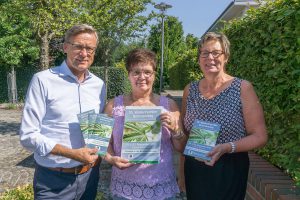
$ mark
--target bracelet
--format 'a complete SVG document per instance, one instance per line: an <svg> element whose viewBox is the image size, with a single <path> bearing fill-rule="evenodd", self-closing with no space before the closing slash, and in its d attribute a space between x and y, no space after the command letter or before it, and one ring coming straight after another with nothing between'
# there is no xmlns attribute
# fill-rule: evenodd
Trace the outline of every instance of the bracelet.
<svg viewBox="0 0 300 200"><path fill-rule="evenodd" d="M184 135L183 131L180 129L179 129L175 131L175 134L171 134L171 137L175 139L179 139L183 137Z"/></svg>
<svg viewBox="0 0 300 200"><path fill-rule="evenodd" d="M236 144L232 142L229 142L231 146L231 152L229 153L234 153L236 150Z"/></svg>

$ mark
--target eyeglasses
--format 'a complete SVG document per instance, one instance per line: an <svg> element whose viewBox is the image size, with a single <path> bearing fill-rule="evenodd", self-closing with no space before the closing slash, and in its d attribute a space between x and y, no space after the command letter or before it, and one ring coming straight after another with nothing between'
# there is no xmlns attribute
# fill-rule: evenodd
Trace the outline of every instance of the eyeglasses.
<svg viewBox="0 0 300 200"><path fill-rule="evenodd" d="M210 52L208 51L201 51L200 53L200 57L203 58L208 58L210 54L214 57L212 58L217 58L224 53L223 51L219 50L215 50Z"/></svg>
<svg viewBox="0 0 300 200"><path fill-rule="evenodd" d="M156 71L144 70L146 71L132 70L134 71L130 71L131 75L136 78L140 77L142 74L143 74L145 78L147 78L151 77L154 73Z"/></svg>
<svg viewBox="0 0 300 200"><path fill-rule="evenodd" d="M72 45L74 53L75 52L80 52L85 49L88 55L89 54L93 54L95 52L96 48L97 47L92 47L86 46L79 44L75 44L70 42L66 42Z"/></svg>

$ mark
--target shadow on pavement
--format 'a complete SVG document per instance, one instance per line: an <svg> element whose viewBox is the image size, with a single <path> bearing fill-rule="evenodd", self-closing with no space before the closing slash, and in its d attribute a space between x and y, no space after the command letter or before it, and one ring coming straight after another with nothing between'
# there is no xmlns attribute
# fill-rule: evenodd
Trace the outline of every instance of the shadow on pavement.
<svg viewBox="0 0 300 200"><path fill-rule="evenodd" d="M4 135L8 134L12 135L18 135L18 132L20 127L20 123L18 122L8 122L0 121L0 134ZM12 133L13 131L13 134Z"/></svg>
<svg viewBox="0 0 300 200"><path fill-rule="evenodd" d="M34 158L32 153L31 155L27 157L23 160L21 162L17 163L17 166L20 166L29 168L33 168L35 167L35 163Z"/></svg>

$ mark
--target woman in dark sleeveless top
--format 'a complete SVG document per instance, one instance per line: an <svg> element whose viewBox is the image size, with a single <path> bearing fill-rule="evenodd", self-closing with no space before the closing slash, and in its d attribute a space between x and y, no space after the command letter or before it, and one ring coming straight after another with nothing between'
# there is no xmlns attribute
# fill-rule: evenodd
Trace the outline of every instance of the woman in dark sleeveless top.
<svg viewBox="0 0 300 200"><path fill-rule="evenodd" d="M185 131L190 134L193 123L196 119L211 123L216 123L220 126L220 130L216 145L208 155L212 161L201 161L189 156L185 156L184 170L185 180L185 185L188 199L213 200L243 200L245 196L249 165L249 161L247 151L264 146L267 141L267 136L262 107L254 90L252 85L247 81L231 76L225 72L225 65L229 58L229 42L225 35L214 33L207 33L200 44L199 64L204 76L201 80L193 82L186 86L184 91L182 112Z"/></svg>

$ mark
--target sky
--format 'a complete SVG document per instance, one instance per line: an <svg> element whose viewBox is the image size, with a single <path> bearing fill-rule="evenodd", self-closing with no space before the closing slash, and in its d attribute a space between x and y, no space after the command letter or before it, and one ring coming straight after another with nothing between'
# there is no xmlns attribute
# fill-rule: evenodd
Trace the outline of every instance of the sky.
<svg viewBox="0 0 300 200"><path fill-rule="evenodd" d="M196 37L200 38L205 32L220 15L233 0L154 0L155 3L158 4L162 2L172 5L172 8L170 8L166 11L166 15L176 16L182 23L185 36L189 33L193 34ZM149 12L152 10L157 13L161 12L157 9L155 9L152 5L147 8Z"/></svg>

